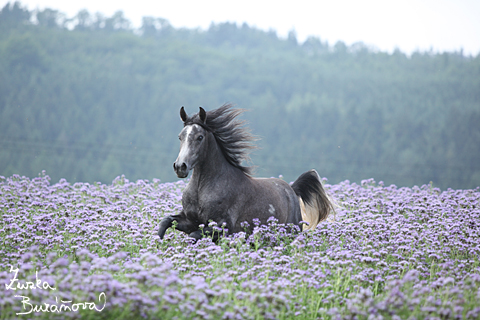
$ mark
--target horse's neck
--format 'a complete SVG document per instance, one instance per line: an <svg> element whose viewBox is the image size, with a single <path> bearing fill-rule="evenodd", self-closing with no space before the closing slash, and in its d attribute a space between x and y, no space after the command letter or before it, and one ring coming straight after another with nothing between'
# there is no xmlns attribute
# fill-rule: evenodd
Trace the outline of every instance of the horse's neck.
<svg viewBox="0 0 480 320"><path fill-rule="evenodd" d="M204 160L200 163L193 169L192 180L199 186L206 184L214 184L220 179L224 179L232 175L232 171L235 171L233 166L228 162L218 146L215 141L215 139L212 135L209 149Z"/></svg>

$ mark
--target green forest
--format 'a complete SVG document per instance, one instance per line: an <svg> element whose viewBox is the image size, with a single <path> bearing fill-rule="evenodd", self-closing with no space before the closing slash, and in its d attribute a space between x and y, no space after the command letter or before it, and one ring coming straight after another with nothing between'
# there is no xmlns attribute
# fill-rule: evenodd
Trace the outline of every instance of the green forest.
<svg viewBox="0 0 480 320"><path fill-rule="evenodd" d="M110 183L116 176L125 175L129 180L157 178L164 182L177 180L171 167L180 149L177 136L182 127L178 111L183 105L189 114L196 112L200 106L208 110L230 103L247 110L242 117L259 140L251 156L251 164L257 167L255 176L283 176L285 180L292 181L305 171L314 168L331 183L347 180L358 182L370 178L399 186L430 184L442 188L474 188L480 185L480 56L467 56L462 52L417 52L408 55L398 50L392 53L383 52L359 42L349 46L342 42L331 44L315 36L299 43L293 30L286 38L279 37L275 31L263 31L245 24L226 23L212 24L207 30L175 28L164 18L144 17L141 28L135 28L120 10L111 17L82 10L73 18L53 9L28 11L20 2L8 3L0 12L0 176L16 174L33 177L45 170L54 183L60 180Z"/></svg>

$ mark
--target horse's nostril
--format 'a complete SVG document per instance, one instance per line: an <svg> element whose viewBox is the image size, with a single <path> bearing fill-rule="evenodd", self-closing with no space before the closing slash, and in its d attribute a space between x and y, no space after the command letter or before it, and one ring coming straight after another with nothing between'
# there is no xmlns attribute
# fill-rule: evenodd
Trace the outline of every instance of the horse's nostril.
<svg viewBox="0 0 480 320"><path fill-rule="evenodd" d="M186 163L182 163L181 165L177 165L177 164L175 161L173 165L174 171L179 172L185 172L187 171L187 167Z"/></svg>

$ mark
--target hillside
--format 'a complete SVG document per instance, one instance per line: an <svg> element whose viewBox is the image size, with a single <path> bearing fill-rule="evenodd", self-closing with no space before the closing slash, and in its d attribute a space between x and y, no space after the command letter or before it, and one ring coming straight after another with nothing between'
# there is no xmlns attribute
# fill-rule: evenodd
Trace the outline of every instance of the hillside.
<svg viewBox="0 0 480 320"><path fill-rule="evenodd" d="M32 13L18 4L5 6L0 14L0 175L9 176L15 174L34 176L45 169L55 182L64 177L69 181L108 182L122 174L133 180L158 178L168 182L176 179L171 166L178 153L177 135L182 126L178 114L179 108L184 105L188 113L197 112L199 105L211 110L229 101L249 111L244 116L255 135L261 138L251 158L259 176L284 176L289 182L308 169L315 168L332 183L372 178L402 186L422 185L431 181L441 188L474 188L480 184L480 56L468 57L459 52L418 52L408 56L399 51L390 54L369 48L360 43L347 47L342 41L332 45L314 37L300 44L293 33L286 39L279 38L274 32L265 32L246 25L214 24L207 30L174 29L165 19L146 17L140 30L133 29L120 11L110 18L83 11L70 18L52 9Z"/></svg>

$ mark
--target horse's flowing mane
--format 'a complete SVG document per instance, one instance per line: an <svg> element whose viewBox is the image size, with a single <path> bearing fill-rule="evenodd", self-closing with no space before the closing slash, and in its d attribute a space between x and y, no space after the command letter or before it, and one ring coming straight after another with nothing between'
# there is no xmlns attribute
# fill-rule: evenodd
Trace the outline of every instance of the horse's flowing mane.
<svg viewBox="0 0 480 320"><path fill-rule="evenodd" d="M231 104L225 104L217 109L206 112L206 120L204 124L201 120L198 113L188 118L184 123L184 125L198 124L208 131L212 132L217 142L220 149L228 162L235 167L241 170L248 175L252 175L252 167L243 166L241 161L250 161L248 154L250 149L254 149L253 141L256 140L244 126L245 122L236 118L245 111L241 109L234 109Z"/></svg>

